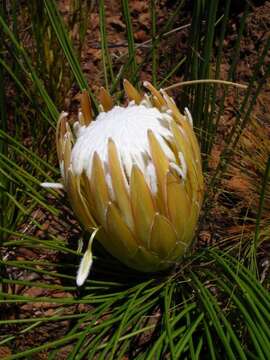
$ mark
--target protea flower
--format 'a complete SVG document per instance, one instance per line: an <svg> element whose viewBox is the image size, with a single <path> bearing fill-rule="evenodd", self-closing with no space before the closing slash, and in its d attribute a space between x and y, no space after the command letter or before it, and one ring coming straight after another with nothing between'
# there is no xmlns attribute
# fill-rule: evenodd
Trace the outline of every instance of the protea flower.
<svg viewBox="0 0 270 360"><path fill-rule="evenodd" d="M202 201L203 191L203 180L199 147L193 129L191 116L188 110L182 115L172 99L163 91L157 91L148 81L143 84L151 93L142 95L125 79L124 87L129 100L128 107L114 106L111 96L102 87L100 98L101 103L99 116L93 121L90 101L86 91L81 95L81 109L72 131L67 121L67 114L62 112L57 127L57 150L64 186L75 214L84 228L92 232L96 228L95 234L107 251L131 268L146 272L160 271L169 267L185 254L192 241ZM89 249L81 264L77 281L80 286L88 274L92 262L91 249L92 238Z"/></svg>

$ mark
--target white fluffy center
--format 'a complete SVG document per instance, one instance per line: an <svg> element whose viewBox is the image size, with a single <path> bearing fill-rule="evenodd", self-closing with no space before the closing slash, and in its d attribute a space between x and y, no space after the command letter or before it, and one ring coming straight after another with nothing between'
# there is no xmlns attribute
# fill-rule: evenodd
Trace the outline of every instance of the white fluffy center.
<svg viewBox="0 0 270 360"><path fill-rule="evenodd" d="M118 154L128 185L133 164L136 164L144 174L147 182L153 192L156 192L157 187L155 170L152 162L148 137L147 133L149 129L152 130L169 161L176 162L175 156L165 141L171 139L170 123L173 118L167 113L162 113L156 108L130 103L129 107L125 107L116 106L108 112L103 112L98 115L95 121L91 122L89 126L80 126L76 123L75 128L77 139L72 151L71 164L74 173L80 175L84 169L87 175L91 178L92 160L96 151L104 165L106 180L111 191L111 181L108 164L108 141L110 137L114 142L118 151Z"/></svg>

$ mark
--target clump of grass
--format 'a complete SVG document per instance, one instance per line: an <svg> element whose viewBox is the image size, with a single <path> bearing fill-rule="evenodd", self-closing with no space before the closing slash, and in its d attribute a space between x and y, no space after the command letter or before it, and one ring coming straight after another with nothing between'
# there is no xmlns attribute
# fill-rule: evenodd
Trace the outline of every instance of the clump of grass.
<svg viewBox="0 0 270 360"><path fill-rule="evenodd" d="M270 188L270 174L269 170L270 164L269 156L270 152L270 146L268 124L261 120L254 120L244 131L234 154L241 159L236 163L232 162L229 168L229 173L233 174L236 170L240 171L241 177L245 180L248 185L248 193L245 202L248 209L248 215L246 221L250 225L243 228L243 235L245 239L244 247L244 255L248 261L248 265L258 278L259 274L257 263L257 258L261 248L262 250L269 240L270 222L270 210L269 206Z"/></svg>

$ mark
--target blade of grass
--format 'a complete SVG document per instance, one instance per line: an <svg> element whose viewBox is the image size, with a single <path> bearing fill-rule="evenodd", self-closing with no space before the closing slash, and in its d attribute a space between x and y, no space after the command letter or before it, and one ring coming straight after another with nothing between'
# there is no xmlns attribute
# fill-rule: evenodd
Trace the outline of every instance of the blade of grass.
<svg viewBox="0 0 270 360"><path fill-rule="evenodd" d="M255 247L252 250L256 256L258 243L259 243L260 230L260 226L262 215L264 204L265 203L266 189L269 181L270 175L270 156L269 156L265 169L264 176L262 181L262 185L260 195L259 206L256 221L256 225L255 229L254 240L251 246L251 247Z"/></svg>
<svg viewBox="0 0 270 360"><path fill-rule="evenodd" d="M172 299L172 294L174 290L174 284L172 284L172 286L169 282L165 287L164 300L164 310L165 326L165 330L167 333L167 337L169 342L170 354L172 360L178 359L176 358L176 354L175 347L173 340L172 333L173 331L170 319L171 318L170 313L171 311L170 306Z"/></svg>
<svg viewBox="0 0 270 360"><path fill-rule="evenodd" d="M188 330L184 335L176 346L176 359L179 359L184 351L185 347L188 343L192 335L195 331L198 326L204 317L204 313L201 313L198 317L191 325Z"/></svg>
<svg viewBox="0 0 270 360"><path fill-rule="evenodd" d="M5 21L2 17L1 15L0 17L0 24L5 34L8 36L16 50L18 52L25 62L29 70L28 75L35 85L40 95L44 101L52 118L55 122L58 118L59 114L53 102L49 96L42 83L42 82L37 75L31 63L31 61L25 50L17 40ZM53 125L53 122L50 122L51 125Z"/></svg>
<svg viewBox="0 0 270 360"><path fill-rule="evenodd" d="M131 17L129 9L129 4L128 0L122 0L122 8L124 20L126 25L127 37L128 45L129 59L131 62L131 71L130 78L134 79L133 83L136 87L137 82L138 81L133 78L137 72L136 51L133 34L133 30L132 26Z"/></svg>
<svg viewBox="0 0 270 360"><path fill-rule="evenodd" d="M99 18L100 28L101 44L102 54L103 70L105 81L105 83L107 91L111 90L110 89L110 84L114 82L115 78L113 70L111 58L108 47L106 24L105 7L104 0L100 0L102 1L99 1ZM108 73L109 70L109 75Z"/></svg>
<svg viewBox="0 0 270 360"><path fill-rule="evenodd" d="M81 90L87 90L91 98L93 105L93 109L96 116L98 113L98 104L96 99L94 95L91 91L89 87L85 77L82 72L79 62L76 56L69 38L61 17L59 13L54 0L43 0L50 20L53 28L63 51L71 68L75 78Z"/></svg>
<svg viewBox="0 0 270 360"><path fill-rule="evenodd" d="M156 15L156 0L151 0L150 2L150 6L151 26L151 30L152 44L151 48L152 54L152 82L155 87L156 87L157 83L157 79L158 59L158 47L159 45L156 39L156 30L157 32L156 25L157 20Z"/></svg>

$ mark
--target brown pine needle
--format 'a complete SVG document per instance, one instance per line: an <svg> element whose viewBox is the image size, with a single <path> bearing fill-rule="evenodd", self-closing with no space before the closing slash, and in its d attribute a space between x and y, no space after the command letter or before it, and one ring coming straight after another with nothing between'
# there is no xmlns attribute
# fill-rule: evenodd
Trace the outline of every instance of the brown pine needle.
<svg viewBox="0 0 270 360"><path fill-rule="evenodd" d="M198 79L200 80L195 80L180 82L176 83L165 88L162 89L166 91L169 90L174 89L178 87L189 85L205 83L214 83L224 85L233 86L238 87L243 89L247 89L247 85L241 84L223 80L213 79Z"/></svg>

